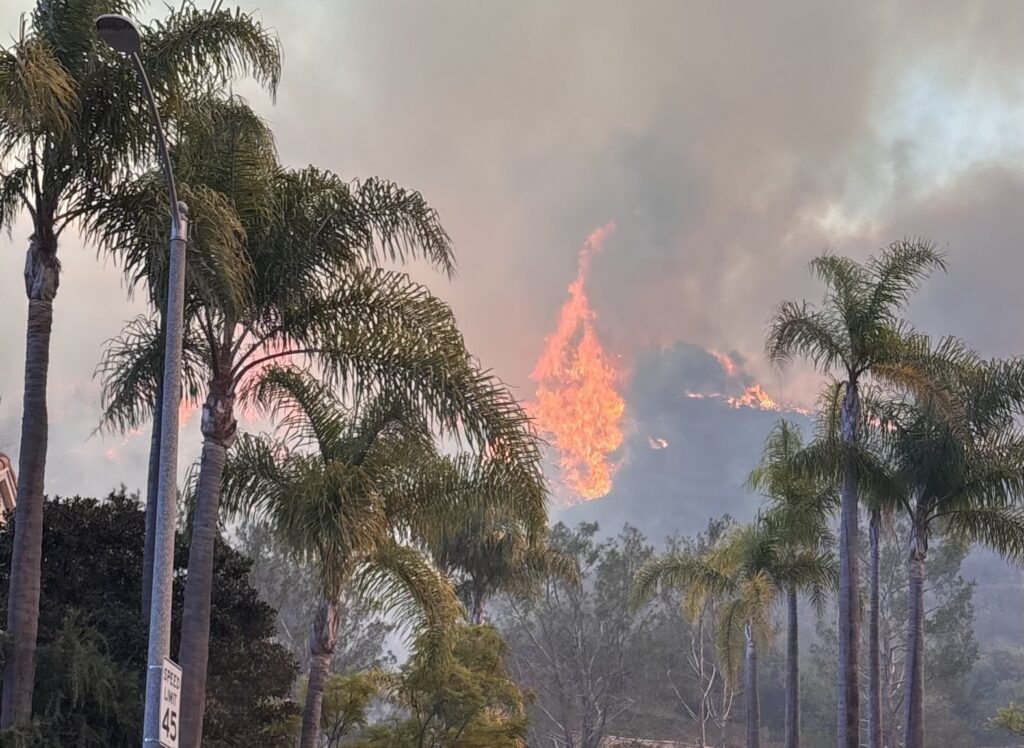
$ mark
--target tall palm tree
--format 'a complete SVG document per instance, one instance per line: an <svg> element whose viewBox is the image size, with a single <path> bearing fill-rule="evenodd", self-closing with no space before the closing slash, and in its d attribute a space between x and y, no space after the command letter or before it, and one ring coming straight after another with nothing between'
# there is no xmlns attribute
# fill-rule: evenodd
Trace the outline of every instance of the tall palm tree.
<svg viewBox="0 0 1024 748"><path fill-rule="evenodd" d="M840 428L844 385L832 379L819 397L815 440L790 458L798 474L822 480L840 481L848 455L855 461L859 498L869 511L868 678L868 748L882 748L882 736L880 623L879 534L883 520L899 509L906 494L906 490L892 464L890 451L886 444L887 434L883 422L892 394L872 385L862 385L860 395L860 421L857 428L859 436L857 444L843 444ZM935 369L936 361L928 362L928 356L915 354L915 365ZM916 338L911 342L920 346L921 340Z"/></svg>
<svg viewBox="0 0 1024 748"><path fill-rule="evenodd" d="M782 418L766 437L761 463L749 474L747 482L749 487L762 493L771 503L765 519L783 555L809 551L826 555L833 542L829 522L836 506L835 479L801 470L799 462L805 448L799 427ZM794 581L785 590L787 601L787 638L785 730L785 748L800 748L800 694L799 679L798 586Z"/></svg>
<svg viewBox="0 0 1024 748"><path fill-rule="evenodd" d="M781 544L774 520L762 515L753 523L736 528L717 545L701 557L677 552L653 558L642 567L635 577L632 600L635 607L650 598L660 585L683 589L687 615L694 617L711 597L720 599L717 644L728 678L735 679L743 662L746 709L746 748L760 748L760 707L758 685L758 648L768 640L772 627L772 611L783 592L791 588L810 590L814 599L821 603L826 589L835 583L836 571L830 555L809 549L794 550Z"/></svg>
<svg viewBox="0 0 1024 748"><path fill-rule="evenodd" d="M417 502L420 494L406 490L417 481L417 468L432 458L433 443L428 425L403 396L393 402L386 393L363 409L349 410L329 388L297 370L273 368L260 380L260 403L283 410L282 438L242 436L227 463L224 475L225 506L267 523L290 551L317 570L321 603L309 637L310 665L299 747L314 748L318 745L323 691L338 636L339 604L347 590L396 612L400 620L421 623L418 641L428 645L428 656L442 656L445 630L457 620L459 607L452 586L423 553L397 541L400 536L416 539L425 523L431 522L429 501ZM445 497L433 497L440 508Z"/></svg>
<svg viewBox="0 0 1024 748"><path fill-rule="evenodd" d="M841 372L843 393L839 433L844 447L857 444L860 406L859 388L865 376L898 386L918 389L929 385L925 374L906 360L906 331L898 317L910 296L933 270L945 268L943 257L929 243L920 241L898 241L864 264L826 253L811 261L811 270L825 283L826 291L821 308L802 302L784 301L774 312L766 343L767 354L776 363L786 363L798 356L809 359L823 373ZM859 629L860 623L858 591L858 489L855 458L852 453L845 459L841 477L839 543L838 709L837 748L859 748Z"/></svg>
<svg viewBox="0 0 1024 748"><path fill-rule="evenodd" d="M979 543L1011 559L1024 560L1024 510L1019 503L1024 493L1024 433L1016 422L1024 407L1024 361L986 361L955 339L946 338L934 346L947 364L942 372L952 394L962 405L962 419L950 419L946 405L928 396L906 397L893 402L882 420L894 467L906 489L901 504L909 519L907 650L904 680L904 733L907 748L924 748L924 581L929 539L937 531L971 543Z"/></svg>
<svg viewBox="0 0 1024 748"><path fill-rule="evenodd" d="M468 611L470 624L484 624L486 602L496 594L530 595L547 577L556 576L571 582L579 579L574 561L549 546L547 540L547 489L540 476L524 475L517 467L492 458L462 455L442 458L436 467L451 487L452 507L439 517L430 534L429 543L435 563L457 582L457 587Z"/></svg>
<svg viewBox="0 0 1024 748"><path fill-rule="evenodd" d="M211 217L205 240L200 225L194 243L199 263L189 278L185 336L186 380L195 383L194 402L202 401L202 447L179 656L184 671L182 736L187 745L198 745L202 733L210 617L213 545L217 533L222 475L227 452L237 436L237 405L247 401L263 370L284 359L312 367L355 401L382 391L404 394L438 430L505 456L526 472L539 471L539 448L521 408L501 382L482 370L467 350L450 308L401 272L382 269L379 262L423 258L446 273L453 270L452 246L436 215L419 194L378 179L352 184L312 167L294 172L278 165L266 127L238 100L209 106L217 127L198 126L177 145L175 158L184 188L200 195L217 194L237 215L240 228L232 248L208 248L204 242L230 236L221 219ZM158 325L152 318L130 329L110 345L103 366L108 417L120 425L134 425L153 404L152 363L158 359ZM141 244L127 246L129 273L148 280L159 277L159 250L143 231ZM153 179L147 178L109 209L109 221L123 226L146 201ZM238 262L216 261L237 251Z"/></svg>
<svg viewBox="0 0 1024 748"><path fill-rule="evenodd" d="M12 45L0 49L0 226L9 228L22 209L32 218L32 233L25 261L25 284L28 301L25 374L16 531L8 605L7 632L11 640L5 663L0 728L25 727L31 719L35 642L37 631L42 510L48 434L46 395L53 307L59 284L58 242L63 232L89 215L99 197L133 167L150 159L152 148L152 126L136 95L137 82L130 61L113 54L96 37L94 21L103 12L134 13L143 3L130 0L39 0ZM172 117L184 95L202 80L227 81L243 73L249 73L273 92L280 74L280 52L276 38L252 16L219 6L201 10L186 1L163 21L142 27L142 58L162 107Z"/></svg>

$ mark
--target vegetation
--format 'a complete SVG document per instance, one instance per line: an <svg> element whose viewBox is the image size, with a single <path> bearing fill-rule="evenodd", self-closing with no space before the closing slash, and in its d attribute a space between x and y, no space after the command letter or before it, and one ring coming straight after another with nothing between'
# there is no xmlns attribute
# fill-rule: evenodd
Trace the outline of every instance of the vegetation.
<svg viewBox="0 0 1024 748"><path fill-rule="evenodd" d="M48 746L96 746L129 745L141 742L143 683L146 661L146 627L139 610L145 518L136 498L121 491L101 500L76 498L47 500L43 541L47 549L42 566L42 583L46 591L40 611L40 636L35 719L27 731L36 739L30 744ZM274 640L274 610L260 600L248 580L251 561L223 544L217 544L214 575L216 625L211 634L210 716L204 745L291 745L289 740L273 738L278 724L297 712L289 697L298 670L294 658ZM8 582L13 532L9 525L0 535L0 581ZM188 550L182 539L178 542L175 566L177 574L184 573ZM173 611L176 630L182 614L183 588L176 584Z"/></svg>

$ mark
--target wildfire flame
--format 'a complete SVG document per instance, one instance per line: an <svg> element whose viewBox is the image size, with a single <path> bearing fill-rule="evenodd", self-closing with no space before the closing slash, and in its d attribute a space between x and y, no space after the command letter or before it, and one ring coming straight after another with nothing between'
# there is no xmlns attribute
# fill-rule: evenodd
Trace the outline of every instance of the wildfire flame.
<svg viewBox="0 0 1024 748"><path fill-rule="evenodd" d="M727 355L713 349L707 349L707 352L718 361L727 377L731 378L735 376L737 372L737 368L735 362Z"/></svg>
<svg viewBox="0 0 1024 748"><path fill-rule="evenodd" d="M569 298L562 307L555 330L546 338L544 349L531 375L537 385L536 400L529 409L541 432L550 439L557 453L560 472L566 485L576 496L567 500L572 504L576 499L589 500L605 496L610 490L615 469L610 457L624 442L620 422L626 405L616 388L623 376L602 348L594 329L595 312L590 308L584 287L592 254L600 249L608 235L614 230L614 224L610 223L591 232L579 253L577 277L568 287Z"/></svg>
<svg viewBox="0 0 1024 748"><path fill-rule="evenodd" d="M693 399L713 399L720 400L733 409L750 408L767 411L796 413L809 416L810 411L792 404L783 404L774 399L760 384L756 382L746 386L741 395L728 395L716 392L706 393L689 391L683 394L687 397ZM727 355L712 349L707 349L708 353L717 360L726 376L732 380L738 373L738 368L734 361Z"/></svg>
<svg viewBox="0 0 1024 748"><path fill-rule="evenodd" d="M763 410L777 411L782 409L780 405L764 390L760 384L756 383L746 387L742 395L738 397L728 397L726 401L732 408L748 407L752 407Z"/></svg>

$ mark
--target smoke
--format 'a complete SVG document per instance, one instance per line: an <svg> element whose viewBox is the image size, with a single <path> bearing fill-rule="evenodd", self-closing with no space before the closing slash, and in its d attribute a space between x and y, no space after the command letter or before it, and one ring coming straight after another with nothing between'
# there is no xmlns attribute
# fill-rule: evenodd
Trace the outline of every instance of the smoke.
<svg viewBox="0 0 1024 748"><path fill-rule="evenodd" d="M746 370L779 400L810 404L819 380L799 367L780 375L766 364L762 352L765 322L773 305L783 298L819 295L804 266L812 255L828 247L861 257L904 235L928 235L950 251L951 275L932 281L912 308L912 320L929 330L958 333L992 355L1017 352L1024 343L1013 320L1024 316L1024 296L1014 292L1021 268L1024 126L1020 78L1024 6L1016 3L770 3L756 4L524 0L515 3L431 2L348 3L272 0L259 4L264 20L279 30L286 52L284 78L276 106L247 85L239 88L272 121L283 157L295 167L313 162L348 177L380 175L420 190L439 210L456 244L460 272L453 284L415 268L455 308L472 350L528 400L535 394L528 376L574 275L579 239L612 218L618 230L592 266L587 288L603 344L638 374L640 351L683 341L746 357ZM138 309L125 303L116 268L102 265L69 235L61 249L65 269L56 314L51 382L55 393L77 387L88 414L57 408L58 427L81 445L98 419L97 386L91 379L101 343ZM0 443L17 442L25 306L20 275L26 231L17 228L11 240L0 238L0 307L6 352L0 365ZM70 488L80 479L70 454L55 453L50 474ZM0 0L0 20L12 34L29 0ZM144 466L123 462L125 475L144 476ZM94 441L96 461L112 445ZM627 398L627 411L647 406Z"/></svg>

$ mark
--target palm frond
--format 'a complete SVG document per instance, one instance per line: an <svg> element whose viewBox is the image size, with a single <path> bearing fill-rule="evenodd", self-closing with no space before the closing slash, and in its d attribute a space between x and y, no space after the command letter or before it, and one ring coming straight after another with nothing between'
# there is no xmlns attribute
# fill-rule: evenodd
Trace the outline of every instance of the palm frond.
<svg viewBox="0 0 1024 748"><path fill-rule="evenodd" d="M893 242L878 257L872 256L865 265L874 282L869 305L869 315L873 318L890 316L907 304L911 296L934 270L946 271L945 255L936 251L935 244L920 237Z"/></svg>
<svg viewBox="0 0 1024 748"><path fill-rule="evenodd" d="M772 316L766 342L766 352L770 360L777 364L786 364L799 355L812 361L816 368L827 373L840 365L850 369L851 362L847 360L848 339L846 331L835 322L827 313L813 309L805 302L785 301L778 306Z"/></svg>
<svg viewBox="0 0 1024 748"><path fill-rule="evenodd" d="M142 58L154 88L182 100L195 93L192 89L196 81L213 81L225 85L235 78L249 76L274 95L281 77L281 45L275 34L251 14L223 8L219 0L208 9L200 9L187 0L164 20L158 20L142 27Z"/></svg>
<svg viewBox="0 0 1024 748"><path fill-rule="evenodd" d="M6 158L14 147L27 144L26 141L49 136L59 139L68 135L76 125L80 104L75 81L58 58L56 51L46 39L27 28L26 21L22 18L19 35L11 46L0 47L0 145L0 158Z"/></svg>
<svg viewBox="0 0 1024 748"><path fill-rule="evenodd" d="M370 561L358 568L353 579L353 591L361 599L392 615L400 627L413 635L418 649L417 655L424 658L432 668L442 665L450 653L449 631L461 616L461 607L449 580L438 572L421 552L407 546L392 542L378 546Z"/></svg>

